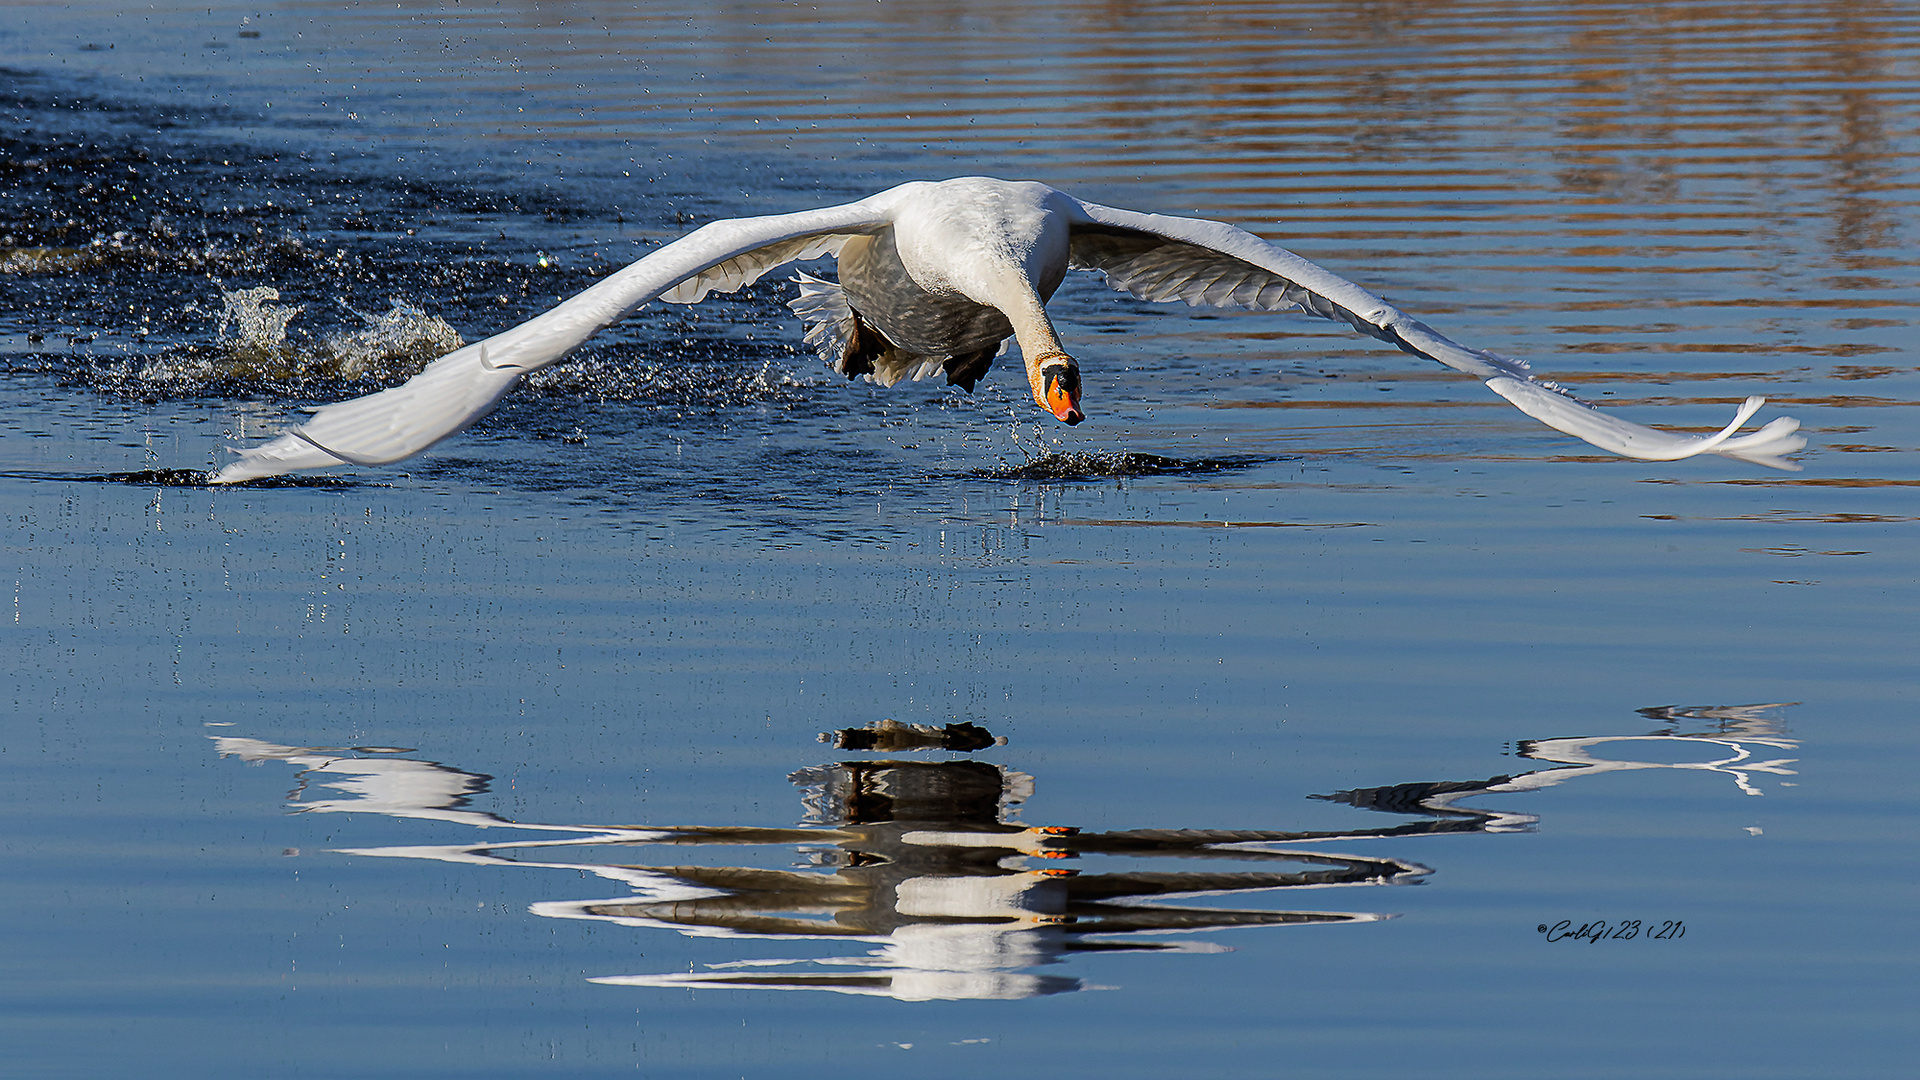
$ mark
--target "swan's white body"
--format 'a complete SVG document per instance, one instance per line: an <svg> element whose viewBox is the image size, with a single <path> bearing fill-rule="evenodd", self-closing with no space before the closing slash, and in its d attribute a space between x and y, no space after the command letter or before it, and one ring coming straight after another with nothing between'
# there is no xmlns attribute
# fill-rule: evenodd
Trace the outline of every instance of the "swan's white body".
<svg viewBox="0 0 1920 1080"><path fill-rule="evenodd" d="M414 456L481 419L524 374L560 360L596 332L653 299L692 304L713 291L735 291L785 263L831 255L839 257L839 285L803 276L795 309L808 323L807 339L835 369L886 384L941 372L970 389L1009 335L1019 342L1036 401L1069 424L1080 421L1078 365L1063 351L1043 305L1071 267L1102 272L1113 286L1146 300L1183 300L1192 305L1273 310L1297 307L1477 377L1518 408L1550 426L1622 456L1667 461L1710 452L1778 468L1796 468L1780 456L1805 446L1796 421L1782 417L1747 435L1733 434L1764 401L1749 397L1730 426L1713 436L1679 436L1620 420L1529 376L1522 362L1457 344L1359 286L1237 227L1212 221L1146 214L1085 203L1042 184L965 178L905 184L850 204L790 214L714 222L662 247L539 317L438 359L402 386L326 407L270 443L245 450L213 478L217 484L343 464L380 465Z"/></svg>

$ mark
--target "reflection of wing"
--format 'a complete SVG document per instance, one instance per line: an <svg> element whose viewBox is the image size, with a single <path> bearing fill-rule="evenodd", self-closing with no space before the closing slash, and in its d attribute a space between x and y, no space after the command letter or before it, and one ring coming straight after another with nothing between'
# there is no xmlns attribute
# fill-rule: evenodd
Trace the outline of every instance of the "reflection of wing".
<svg viewBox="0 0 1920 1080"><path fill-rule="evenodd" d="M1725 706L1709 705L1648 707L1635 710L1643 716L1670 723L1685 719L1699 719L1715 721L1725 726L1721 730L1738 730L1757 736L1781 734L1781 718L1772 711L1799 704L1795 702L1781 702Z"/></svg>
<svg viewBox="0 0 1920 1080"><path fill-rule="evenodd" d="M1137 857L1180 858L1291 859L1301 857L1299 853L1283 850L1280 845L1332 840L1366 839L1447 833L1488 831L1487 822L1508 816L1495 812L1481 812L1468 808L1449 811L1462 817L1451 820L1424 820L1371 829L1292 831L1236 830L1135 830L1082 834L1055 840L1052 846L1078 854L1127 855ZM1354 802L1346 796L1357 793L1344 792L1329 796L1314 795L1309 798L1350 803L1368 809L1383 809L1391 812L1429 814L1435 811L1424 807L1402 809Z"/></svg>
<svg viewBox="0 0 1920 1080"><path fill-rule="evenodd" d="M836 974L801 972L741 973L680 973L592 978L588 980L599 984L649 987L823 990L866 996L889 997L905 1001L950 1000L1016 1000L1080 990L1082 981L1070 977L999 972L959 972L906 969L891 969L859 974Z"/></svg>
<svg viewBox="0 0 1920 1080"><path fill-rule="evenodd" d="M1430 869L1395 859L1374 859L1298 852L1285 854L1291 861L1327 864L1334 868L1290 873L1264 872L1131 872L1083 875L1066 880L1066 891L1071 903L1208 893L1226 893L1309 886L1399 883L1429 874Z"/></svg>
<svg viewBox="0 0 1920 1080"><path fill-rule="evenodd" d="M1341 924L1384 921L1395 916L1373 913L1313 912L1221 909L1206 907L1179 908L1154 905L1090 905L1074 911L1078 922L1075 928L1080 934L1113 935L1158 932L1203 931L1246 927ZM1151 946L1130 940L1120 941L1106 939L1090 942L1077 939L1067 943L1062 951L1121 951L1146 950Z"/></svg>
<svg viewBox="0 0 1920 1080"><path fill-rule="evenodd" d="M1347 804L1356 808L1400 815L1426 815L1430 820L1410 822L1374 832L1370 835L1387 836L1450 833L1493 833L1529 830L1538 820L1531 815L1452 805L1458 800L1489 791L1500 792L1518 790L1513 777L1502 775L1482 781L1419 782L1343 791L1308 798Z"/></svg>
<svg viewBox="0 0 1920 1080"><path fill-rule="evenodd" d="M384 756L357 756L364 753L386 754L399 751L279 746L256 739L212 736L218 755L248 761L283 760L302 768L302 787L291 800L294 812L319 813L358 812L381 813L396 817L447 821L486 827L507 822L493 814L466 809L471 797L488 791L489 776L465 772L432 762ZM309 799L302 797L309 781L326 774L333 778L315 781L314 786L340 792L343 798Z"/></svg>
<svg viewBox="0 0 1920 1080"><path fill-rule="evenodd" d="M1485 380L1489 388L1535 419L1611 452L1640 459L1673 460L1710 452L1782 469L1798 468L1779 456L1803 448L1797 421L1780 417L1750 435L1733 435L1765 400L1748 397L1731 425L1712 437L1684 437L1627 422L1577 400L1554 385L1530 378L1523 362L1457 344L1363 288L1246 231L1224 223L1147 214L1081 202L1088 219L1072 231L1073 265L1103 273L1115 288L1150 301L1182 300L1191 305L1278 310L1297 307L1324 318L1348 323L1358 331Z"/></svg>
<svg viewBox="0 0 1920 1080"><path fill-rule="evenodd" d="M748 936L816 938L869 938L872 933L863 927L844 925L826 918L809 918L801 913L817 902L828 909L824 914L865 901L865 897L839 898L802 893L757 893L664 902L602 901L574 904L549 904L539 907L537 912L562 917L615 920L682 930L716 928Z"/></svg>
<svg viewBox="0 0 1920 1080"><path fill-rule="evenodd" d="M1757 772L1785 776L1796 775L1784 766L1797 762L1791 758L1756 760L1748 744L1791 750L1798 747L1798 742L1780 737L1693 735L1658 735L1524 740L1515 747L1519 756L1564 764L1566 768L1543 770L1520 775L1505 787L1509 790L1526 790L1552 786L1573 775L1648 769L1696 770L1728 774L1744 794L1757 797L1765 793L1753 785L1749 774ZM1725 755L1715 760L1688 762L1646 762L1593 757L1594 748L1610 744L1643 742L1712 747Z"/></svg>
<svg viewBox="0 0 1920 1080"><path fill-rule="evenodd" d="M711 292L737 290L784 263L836 253L849 236L875 231L886 223L894 192L884 192L860 202L791 214L713 222L646 256L557 307L503 333L442 356L402 386L322 408L308 422L259 447L249 449L215 476L214 483L230 483L294 470L352 464L384 464L408 458L461 431L486 415L522 375L560 360L597 331L653 299L693 304Z"/></svg>

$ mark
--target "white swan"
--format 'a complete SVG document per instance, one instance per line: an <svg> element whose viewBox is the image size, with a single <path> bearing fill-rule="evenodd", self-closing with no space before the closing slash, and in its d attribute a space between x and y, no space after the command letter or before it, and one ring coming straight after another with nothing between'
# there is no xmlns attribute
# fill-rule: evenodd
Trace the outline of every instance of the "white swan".
<svg viewBox="0 0 1920 1080"><path fill-rule="evenodd" d="M1114 287L1146 300L1269 310L1297 307L1480 378L1516 407L1552 427L1629 458L1673 460L1709 452L1778 468L1798 467L1780 457L1806 445L1793 419L1779 418L1747 436L1734 435L1765 399L1749 397L1727 429L1708 437L1683 437L1622 421L1527 375L1525 363L1457 344L1357 285L1236 227L1211 221L1146 214L1082 202L1043 184L976 177L904 184L854 203L797 213L713 222L651 253L564 303L512 329L439 358L402 386L319 409L309 421L241 455L211 478L219 484L343 464L381 465L414 456L481 419L524 374L560 360L596 332L653 299L692 304L713 291L735 291L785 263L837 255L839 284L801 275L801 296L790 305L807 323L806 339L835 370L884 384L941 373L970 390L1010 336L1019 343L1035 401L1069 425L1082 420L1078 365L1064 350L1043 307L1070 268L1100 271Z"/></svg>

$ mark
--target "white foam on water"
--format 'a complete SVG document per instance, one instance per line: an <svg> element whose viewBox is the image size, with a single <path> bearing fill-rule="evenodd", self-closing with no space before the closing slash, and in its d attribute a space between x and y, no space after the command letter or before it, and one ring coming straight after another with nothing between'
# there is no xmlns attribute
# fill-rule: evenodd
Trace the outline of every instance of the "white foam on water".
<svg viewBox="0 0 1920 1080"><path fill-rule="evenodd" d="M388 311L376 316L354 311L367 325L359 330L332 335L324 342L323 351L329 355L339 378L359 378L367 375L410 374L434 359L466 344L459 333L445 321L396 296Z"/></svg>
<svg viewBox="0 0 1920 1080"><path fill-rule="evenodd" d="M388 311L373 316L350 308L366 325L318 338L290 324L307 309L305 305L280 303L282 293L272 285L221 291L222 306L216 321L216 339L212 351L196 350L156 358L142 368L137 381L148 387L188 391L217 381L265 385L310 378L360 380L405 378L417 372L432 360L462 346L465 340L448 322L401 298L391 298Z"/></svg>

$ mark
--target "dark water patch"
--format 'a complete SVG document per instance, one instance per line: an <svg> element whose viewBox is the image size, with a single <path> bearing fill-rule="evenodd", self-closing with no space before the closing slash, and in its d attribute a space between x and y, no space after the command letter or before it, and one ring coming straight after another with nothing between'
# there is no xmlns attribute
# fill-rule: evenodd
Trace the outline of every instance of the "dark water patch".
<svg viewBox="0 0 1920 1080"><path fill-rule="evenodd" d="M163 487L212 487L212 471L174 468L91 474L72 474L11 472L3 474L6 478L24 480L116 484ZM334 490L347 490L382 485L352 478L327 475L291 475L250 480L238 485L221 485L221 487L272 488L304 488Z"/></svg>
<svg viewBox="0 0 1920 1080"><path fill-rule="evenodd" d="M445 326L439 353L460 335L481 336L520 322L634 258L661 234L681 231L665 210L648 215L648 232L620 237L637 213L599 184L515 188L481 169L441 169L431 177L397 174L391 159L309 145L249 145L209 135L222 118L92 95L24 72L7 72L0 98L0 278L9 294L0 329L75 345L71 354L46 353L38 363L67 370L72 384L143 397L255 394L333 397L328 380L372 375L376 384L352 386L348 394L377 389L382 377L404 377L437 352L408 346L397 353L412 364L368 365L366 336L391 336L396 311ZM228 340L232 295L263 292L288 316L276 341ZM612 219L613 238L575 232L581 222Z"/></svg>
<svg viewBox="0 0 1920 1080"><path fill-rule="evenodd" d="M173 468L144 470L83 476L77 479L90 482L118 483L143 486L183 487L209 486L212 473L206 471Z"/></svg>
<svg viewBox="0 0 1920 1080"><path fill-rule="evenodd" d="M404 380L437 355L522 322L624 265L692 221L673 194L656 187L585 180L537 186L478 167L443 169L431 178L394 173L394 161L312 146L281 149L225 141L204 133L220 119L53 88L22 72L12 91L0 96L0 275L9 295L0 330L24 335L29 345L66 342L10 357L10 369L49 373L65 385L138 400L241 397L314 404L370 393ZM634 401L670 411L796 401L804 383L780 367L798 356L799 329L784 305L790 285L772 282L689 309L659 305L635 314L573 361L527 380L531 393L595 401Z"/></svg>
<svg viewBox="0 0 1920 1080"><path fill-rule="evenodd" d="M975 470L967 474L970 478L1003 480L1092 481L1148 476L1193 475L1240 470L1285 459L1273 456L1239 455L1209 458L1181 459L1152 454L1124 451L1088 451L1084 452L1055 452L1040 455L1016 464L1004 462L995 468Z"/></svg>
<svg viewBox="0 0 1920 1080"><path fill-rule="evenodd" d="M211 472L199 470L173 468L97 474L75 474L15 471L0 473L5 479L44 482L114 483L141 486L188 487L210 486Z"/></svg>

